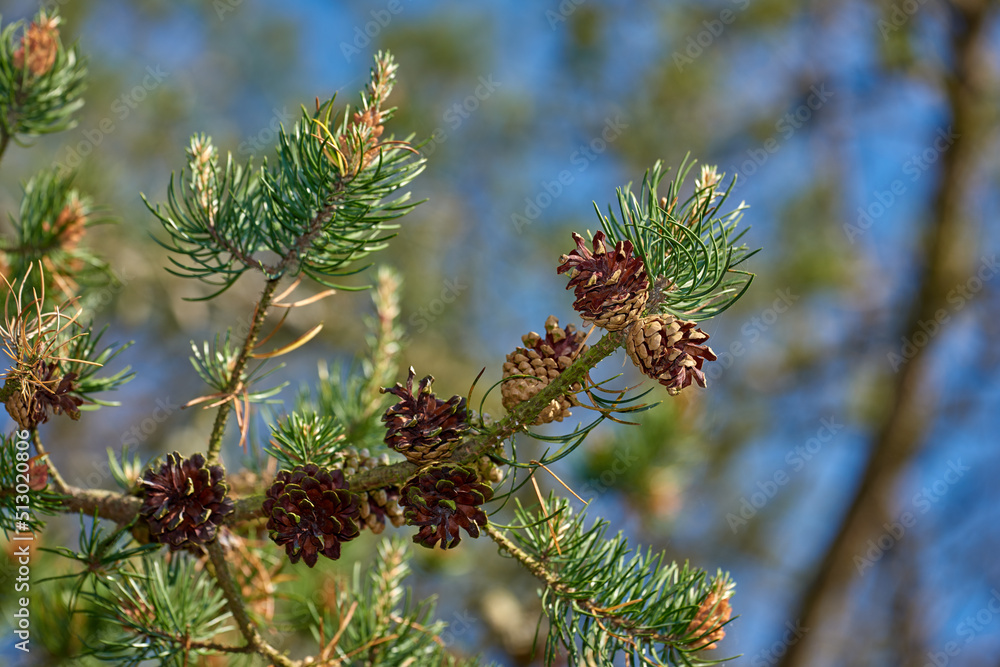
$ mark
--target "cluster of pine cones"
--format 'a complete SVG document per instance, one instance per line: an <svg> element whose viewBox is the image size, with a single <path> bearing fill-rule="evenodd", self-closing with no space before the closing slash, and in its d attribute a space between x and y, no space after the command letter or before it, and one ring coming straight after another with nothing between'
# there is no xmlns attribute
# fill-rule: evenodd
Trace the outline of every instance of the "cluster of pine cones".
<svg viewBox="0 0 1000 667"><path fill-rule="evenodd" d="M637 367L646 375L656 380L673 396L693 382L705 388L706 380L702 367L705 360L716 360L716 355L704 342L710 337L693 323L670 315L656 313L641 317L650 295L650 280L630 241L620 241L612 249L604 232L595 233L590 249L582 237L573 233L576 249L561 257L557 273L567 273L570 279L566 289L574 288L575 300L573 306L583 319L609 331L626 331L626 351ZM533 397L561 374L580 355L587 351L583 332L575 332L572 324L562 329L553 315L545 324L546 336L532 332L522 338L524 345L508 355L503 368L504 383L501 388L504 406L509 410ZM560 421L569 415L569 408L578 404L576 395L583 387L575 382L568 393L555 400L541 412L535 424Z"/></svg>
<svg viewBox="0 0 1000 667"><path fill-rule="evenodd" d="M415 371L411 367L405 384L382 390L400 399L381 417L386 426L385 444L421 468L403 487L389 487L359 494L350 491L345 472L350 476L389 462L371 457L367 451L345 450L337 461L338 468L329 470L310 464L279 472L262 506L271 539L285 549L291 561L315 565L319 555L339 559L342 543L354 539L364 527L380 534L388 520L396 526L406 523L420 528L413 541L427 547L453 548L461 541L461 530L476 538L488 519L480 506L492 498L490 464L468 467L451 462L455 448L471 429L466 400L458 395L442 401L432 391L433 376L425 376L414 388ZM584 319L610 331L626 331L626 352L639 369L675 394L693 383L706 387L703 362L717 357L705 343L709 336L692 323L668 314L641 315L650 297L650 280L630 241L622 241L610 248L605 233L597 232L589 249L583 238L574 233L576 249L561 257L557 273L567 273L576 298L573 306ZM153 539L176 549L213 540L219 525L233 509L221 466L207 466L200 454L184 460L172 453L158 470L145 473L143 513ZM587 350L584 333L569 325L563 328L553 315L545 323L545 336L532 332L522 338L523 345L507 356L503 369L502 404L509 410L537 395ZM568 416L583 385L576 383L542 410L535 423L557 422Z"/></svg>

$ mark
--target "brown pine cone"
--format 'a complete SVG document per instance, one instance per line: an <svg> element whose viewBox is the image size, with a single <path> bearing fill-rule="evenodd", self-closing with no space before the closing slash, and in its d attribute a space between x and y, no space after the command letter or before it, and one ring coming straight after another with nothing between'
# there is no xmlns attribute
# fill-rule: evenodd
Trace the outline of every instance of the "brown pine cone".
<svg viewBox="0 0 1000 667"><path fill-rule="evenodd" d="M215 539L217 530L226 515L234 510L233 501L227 497L228 487L225 481L223 468L217 465L207 466L204 457L198 453L188 459L182 459L179 453L168 454L166 462L156 471L147 470L140 482L145 501L139 511L149 525L149 535L153 541L168 544L171 550L177 550L192 544L204 544Z"/></svg>
<svg viewBox="0 0 1000 667"><path fill-rule="evenodd" d="M431 391L432 376L427 376L419 382L417 393L413 393L414 370L411 366L405 388L398 382L394 388L382 389L382 393L391 393L402 399L388 409L381 419L388 426L385 441L390 448L402 454L412 463L420 465L450 457L452 449L469 428L466 401L462 396L453 396L447 401L440 401Z"/></svg>
<svg viewBox="0 0 1000 667"><path fill-rule="evenodd" d="M708 339L709 335L697 328L695 322L682 320L670 315L649 315L635 323L626 336L626 349L629 356L642 372L665 386L671 395L676 395L694 380L700 387L707 387L707 382L702 367L705 360L713 361L718 359L710 347L701 344Z"/></svg>
<svg viewBox="0 0 1000 667"><path fill-rule="evenodd" d="M532 398L571 365L578 356L590 349L582 343L586 336L583 332L576 332L572 323L564 329L559 327L558 320L553 314L545 322L546 334L544 338L535 332L531 332L521 338L526 347L519 347L509 354L503 368L503 378L519 375L532 376L510 379L501 385L502 403L509 412L519 404ZM539 424L560 421L570 415L570 407L579 404L573 393L567 393L551 402L539 415L534 423ZM572 392L581 391L582 385L575 382L570 388Z"/></svg>
<svg viewBox="0 0 1000 667"><path fill-rule="evenodd" d="M487 524L487 515L478 507L491 499L493 494L490 486L479 481L477 475L471 469L451 464L445 464L433 468L412 478L403 486L400 504L404 507L407 524L421 527L412 541L431 549L439 542L444 549L455 547L461 540L460 529L464 529L473 539L479 536L479 528Z"/></svg>
<svg viewBox="0 0 1000 667"><path fill-rule="evenodd" d="M649 297L649 280L641 260L634 255L634 249L631 241L620 241L612 250L607 247L607 238L603 231L598 231L594 236L592 244L593 251L589 250L584 239L577 233L572 234L578 248L561 257L557 273L568 272L570 277L567 289L574 288L576 298L573 307L584 319L610 331L623 330L638 319Z"/></svg>
<svg viewBox="0 0 1000 667"><path fill-rule="evenodd" d="M291 562L296 564L300 558L311 568L317 563L319 553L335 561L341 554L341 543L354 539L360 534L357 522L359 510L357 497L348 491L343 473L339 470L326 471L312 463L289 471L280 471L267 493L261 510L268 519L266 526L273 542L284 547Z"/></svg>

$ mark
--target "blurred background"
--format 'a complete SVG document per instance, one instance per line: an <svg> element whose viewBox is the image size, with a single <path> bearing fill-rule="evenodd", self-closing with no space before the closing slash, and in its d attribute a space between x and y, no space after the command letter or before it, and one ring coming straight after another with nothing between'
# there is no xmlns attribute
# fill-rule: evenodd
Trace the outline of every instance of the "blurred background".
<svg viewBox="0 0 1000 667"><path fill-rule="evenodd" d="M592 201L606 209L618 187L641 178L657 158L676 167L686 154L739 178L731 197L747 202L748 245L764 249L749 263L758 278L736 307L703 324L719 357L708 372L709 390L690 389L641 416L644 427L602 428L554 470L630 539L707 570L728 569L737 583L733 621L716 654L746 665L997 665L1000 652L1000 459L996 453L1000 414L997 281L999 8L990 2L725 0L714 2L422 2L100 1L64 2L62 34L90 57L91 83L77 128L7 152L0 173L0 211L16 213L22 180L51 162L79 168L78 184L119 223L90 231L89 244L107 257L122 282L98 315L112 339L137 341L119 360L138 371L117 408L87 414L81 425L46 424L49 446L69 483L114 487L99 463L132 438L144 459L172 450L194 452L209 434L211 413L175 407L204 392L187 360L190 345L246 318L261 285L248 278L215 302L190 302L203 287L167 275L156 222L138 196L161 202L192 133L205 132L239 160L268 153L280 124L289 125L316 96L355 103L377 49L392 49L401 65L392 132L426 138L429 163L413 190L423 204L404 220L397 240L375 259L403 272L404 365L436 376L438 393L463 395L485 365L483 389L499 379L504 356L551 314L572 323L572 297L555 271L558 257L573 248L570 234L599 228ZM485 541L466 540L455 553L418 553L411 582L420 596L437 594L453 647L509 665L528 665L538 610L535 582ZM279 375L293 383L284 396L316 379L316 357L348 359L363 349L368 295L344 293L289 317L289 337L323 320L322 340L291 358ZM620 383L638 382L622 353L602 363L594 377L625 373ZM3 24L35 15L36 2L3 0ZM73 544L77 520L54 523L45 540ZM40 645L29 664L70 664ZM240 460L232 426L227 453L230 469ZM495 391L485 405L494 416L503 414ZM542 491L562 487L541 474Z"/></svg>

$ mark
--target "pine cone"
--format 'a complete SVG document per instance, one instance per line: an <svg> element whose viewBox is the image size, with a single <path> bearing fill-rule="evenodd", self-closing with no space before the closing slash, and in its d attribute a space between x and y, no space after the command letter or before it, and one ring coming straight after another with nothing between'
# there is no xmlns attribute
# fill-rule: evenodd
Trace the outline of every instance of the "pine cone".
<svg viewBox="0 0 1000 667"><path fill-rule="evenodd" d="M688 644L692 648L698 650L712 650L717 648L717 643L725 637L725 625L731 618L732 609L729 600L730 593L720 588L716 588L709 593L698 608L695 618L688 625L686 634L696 637Z"/></svg>
<svg viewBox="0 0 1000 667"><path fill-rule="evenodd" d="M226 515L234 510L233 501L227 497L228 487L225 481L223 468L217 465L207 466L204 457L197 453L189 459L182 459L179 453L168 454L166 462L157 471L147 470L141 482L144 493L144 502L139 511L149 525L149 534L153 541L168 544L171 550L183 549L188 543L201 544L209 542L215 538L217 529Z"/></svg>
<svg viewBox="0 0 1000 667"><path fill-rule="evenodd" d="M87 219L84 213L83 207L79 200L75 199L64 207L58 216L54 225L50 225L47 221L43 222L43 228L47 231L56 231L56 241L64 250L72 250L78 245L85 233Z"/></svg>
<svg viewBox="0 0 1000 667"><path fill-rule="evenodd" d="M37 411L37 405L34 399L34 393L30 394L27 399L21 391L14 391L5 402L5 407L9 415L18 425L22 430L30 430L36 427L39 423L35 418Z"/></svg>
<svg viewBox="0 0 1000 667"><path fill-rule="evenodd" d="M589 348L582 343L586 336L583 332L576 332L572 323L564 329L559 327L557 318L553 315L545 321L546 334L544 338L533 331L521 338L526 347L519 347L508 355L503 367L503 377L507 378L516 375L528 375L532 378L516 378L505 382L501 385L502 403L509 412L519 404L532 398L571 365L576 358ZM570 416L570 407L579 404L573 393L567 393L551 402L539 415L534 424L550 423ZM582 385L578 382L570 386L572 392L581 391Z"/></svg>
<svg viewBox="0 0 1000 667"><path fill-rule="evenodd" d="M48 421L50 411L54 414L65 414L76 421L81 415L79 407L84 401L79 397L72 395L77 374L72 372L66 374L56 381L59 370L58 364L41 361L36 364L31 376L38 379L25 380L21 390L11 394L4 403L8 413L22 429L28 430Z"/></svg>
<svg viewBox="0 0 1000 667"><path fill-rule="evenodd" d="M675 395L694 381L701 387L707 387L705 375L701 369L705 359L712 361L718 359L709 346L700 344L708 339L709 335L697 328L695 322L682 320L670 315L649 315L637 322L628 333L626 339L626 349L629 356L642 372L665 386L671 395Z"/></svg>
<svg viewBox="0 0 1000 667"><path fill-rule="evenodd" d="M362 530L367 527L375 534L380 534L385 529L387 517L395 527L401 527L405 522L402 509L399 505L400 489L394 485L374 490L355 493L359 500L360 521L359 525ZM338 452L337 465L348 479L361 472L390 464L387 453L378 458L370 456L368 449L357 450L351 446Z"/></svg>
<svg viewBox="0 0 1000 667"><path fill-rule="evenodd" d="M23 36L21 46L13 53L13 64L16 69L24 68L26 52L28 69L36 76L41 76L50 71L54 64L57 56L59 32L57 28L60 19L47 17L43 14L40 18L40 22L32 22Z"/></svg>
<svg viewBox="0 0 1000 667"><path fill-rule="evenodd" d="M400 504L405 508L405 515L408 525L421 526L413 541L428 548L433 548L440 540L442 548L453 548L461 541L460 528L464 528L473 539L479 536L479 527L487 524L487 515L478 507L492 498L493 492L490 486L479 481L475 473L468 468L451 464L445 464L431 469L414 477L403 486Z"/></svg>
<svg viewBox="0 0 1000 667"><path fill-rule="evenodd" d="M392 393L402 400L390 407L381 418L387 424L386 445L402 454L412 463L421 465L449 457L453 447L468 429L466 400L459 396L453 396L447 401L438 400L431 391L432 376L427 376L419 382L417 394L413 394L412 387L415 371L411 366L405 388L399 383L392 389L382 389L382 393Z"/></svg>
<svg viewBox="0 0 1000 667"><path fill-rule="evenodd" d="M606 246L607 236L599 230L593 237L593 252L587 249L584 238L577 234L572 234L578 248L561 257L557 273L569 272L570 278L567 289L574 287L576 299L573 306L584 319L610 331L623 330L638 319L647 301L649 294L649 280L641 260L633 254L634 248L630 241L619 241L612 251Z"/></svg>
<svg viewBox="0 0 1000 667"><path fill-rule="evenodd" d="M341 543L356 538L360 532L356 522L359 515L358 500L348 489L343 473L339 470L325 471L312 463L289 471L280 471L267 493L262 507L270 537L277 544L284 547L292 563L297 563L301 557L309 567L314 567L320 554L336 561L341 555Z"/></svg>

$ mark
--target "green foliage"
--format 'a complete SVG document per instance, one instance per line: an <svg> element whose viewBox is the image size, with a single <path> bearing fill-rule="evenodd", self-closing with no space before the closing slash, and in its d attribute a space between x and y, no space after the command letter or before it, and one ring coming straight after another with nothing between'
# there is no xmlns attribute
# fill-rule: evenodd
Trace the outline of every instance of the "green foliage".
<svg viewBox="0 0 1000 667"><path fill-rule="evenodd" d="M95 216L91 200L73 187L74 173L52 168L42 171L30 178L23 186L23 194L18 217L11 216L11 224L14 230L14 238L0 238L0 247L14 282L28 275L30 265L41 264L43 271L34 272L27 285L29 294L33 290L41 294L43 275L47 307L76 294L83 287L82 306L91 305L102 295L100 290L112 283L113 277L106 262L77 242L87 228L104 220Z"/></svg>
<svg viewBox="0 0 1000 667"><path fill-rule="evenodd" d="M667 561L664 555L633 550L622 533L608 537L609 522L597 519L590 527L584 525L584 513L574 515L567 499L550 496L546 504L534 511L518 505L515 514L518 525L510 531L517 557L547 584L540 595L550 631L545 646L546 665L552 665L564 649L575 665L596 659L602 664L612 664L616 657L623 654L630 664L663 665L694 665L718 663L697 649L698 640L716 628L692 625L700 607L715 590L730 596L732 585L727 575L720 573L710 581L704 571Z"/></svg>
<svg viewBox="0 0 1000 667"><path fill-rule="evenodd" d="M62 496L47 490L30 489L31 479L30 471L33 465L41 465L37 457L30 457L26 447L18 448L18 442L25 442L18 438L16 431L8 435L0 432L0 527L8 538L18 533L38 532L46 526L41 516L53 516L60 511L62 504Z"/></svg>
<svg viewBox="0 0 1000 667"><path fill-rule="evenodd" d="M100 341L108 326L105 326L94 336L92 323L82 327L84 335L75 336L66 346L66 356L68 360L63 365L62 370L66 373L76 373L73 393L86 401L80 410L97 409L101 406L117 406L121 403L95 398L93 394L117 390L134 377L135 373L130 371L129 366L111 375L105 376L100 375L100 371L123 351L133 345L131 341L124 344L112 343L98 352Z"/></svg>
<svg viewBox="0 0 1000 667"><path fill-rule="evenodd" d="M350 585L338 587L335 606L319 608L313 601L308 604L310 631L323 649L320 656L342 661L335 664L377 667L404 667L410 665L473 667L480 664L478 660L458 660L448 654L439 636L448 628L445 622L433 620L434 600L429 598L415 604L403 582L409 573L409 549L401 539L393 538L379 543L375 564L363 572L360 563L355 566Z"/></svg>
<svg viewBox="0 0 1000 667"><path fill-rule="evenodd" d="M86 86L86 66L75 45L66 49L58 38L53 64L45 73L34 73L29 66L30 58L24 58L21 67L16 66L15 53L24 46L22 41L28 29L22 21L7 25L0 33L0 141L5 148L9 138L17 140L17 135L37 136L61 131L75 126L73 115L84 103L82 96ZM43 10L35 19L35 23L58 25L59 19L58 12L48 16Z"/></svg>
<svg viewBox="0 0 1000 667"><path fill-rule="evenodd" d="M667 193L661 198L657 189L665 174L659 161L646 173L638 196L632 192L631 184L617 190L620 219L609 205L607 217L596 211L611 242L627 239L632 242L654 285L655 312L669 313L686 319L703 320L723 312L739 299L749 287L753 274L736 268L757 252L738 244L747 229L736 231L746 205L741 204L731 211L721 212L735 181L735 176L726 192L718 192L716 183L702 185L678 207L681 190L693 164L685 160L680 166L674 181L668 184ZM719 182L725 175L716 176Z"/></svg>
<svg viewBox="0 0 1000 667"><path fill-rule="evenodd" d="M228 329L224 338L217 335L212 343L204 342L201 349L191 341L192 355L189 359L195 370L205 383L219 394L205 398L220 398L225 395L232 381L236 360L241 354L241 350L232 340L232 331ZM252 403L271 403L270 399L280 392L287 382L277 386L257 391L246 391L242 396L243 400ZM266 362L261 361L242 378L244 386L255 384L282 367L279 365L266 369Z"/></svg>
<svg viewBox="0 0 1000 667"><path fill-rule="evenodd" d="M85 594L94 603L90 613L120 629L112 636L92 638L89 654L123 667L137 666L147 660L156 660L157 664L174 666L189 665L194 656L216 652L212 648L201 646L232 627L226 623L232 614L225 610L226 603L221 591L206 571L188 553L176 552L168 561L149 555L142 556L140 569L131 562L120 570L121 576L104 584L91 594Z"/></svg>
<svg viewBox="0 0 1000 667"><path fill-rule="evenodd" d="M301 118L290 130L280 130L274 163L254 170L251 161L238 166L229 154L224 170L219 168L216 150L207 137L195 136L189 149L188 178L171 179L166 206L147 205L163 225L168 238L160 243L172 252L173 274L199 279L217 288L207 299L227 290L247 269L258 269L269 279L304 274L332 288L331 278L359 272L352 263L384 247L396 227L389 222L414 208L408 193L400 193L423 169L424 162L406 140L381 139L382 124L391 117L393 109L381 109L381 101L391 92L396 68L389 53L376 55L369 95L362 95L362 106L352 117L346 109L341 123L332 124L333 98L310 113L303 107Z"/></svg>
<svg viewBox="0 0 1000 667"><path fill-rule="evenodd" d="M304 413L294 412L272 426L272 436L271 447L267 450L277 459L281 469L290 470L297 466L312 463L324 468L336 468L340 451L347 446L345 439L343 425L333 417Z"/></svg>
<svg viewBox="0 0 1000 667"><path fill-rule="evenodd" d="M72 580L69 600L70 608L74 605L76 599L89 582L89 593L95 594L99 585L108 585L118 579L122 569L131 558L159 549L161 545L153 543L132 547L131 525L119 527L109 535L105 533L105 524L97 517L86 517L81 511L80 517L79 552L65 547L47 548L41 549L79 563L83 568L79 572L43 579L39 583L56 580Z"/></svg>

